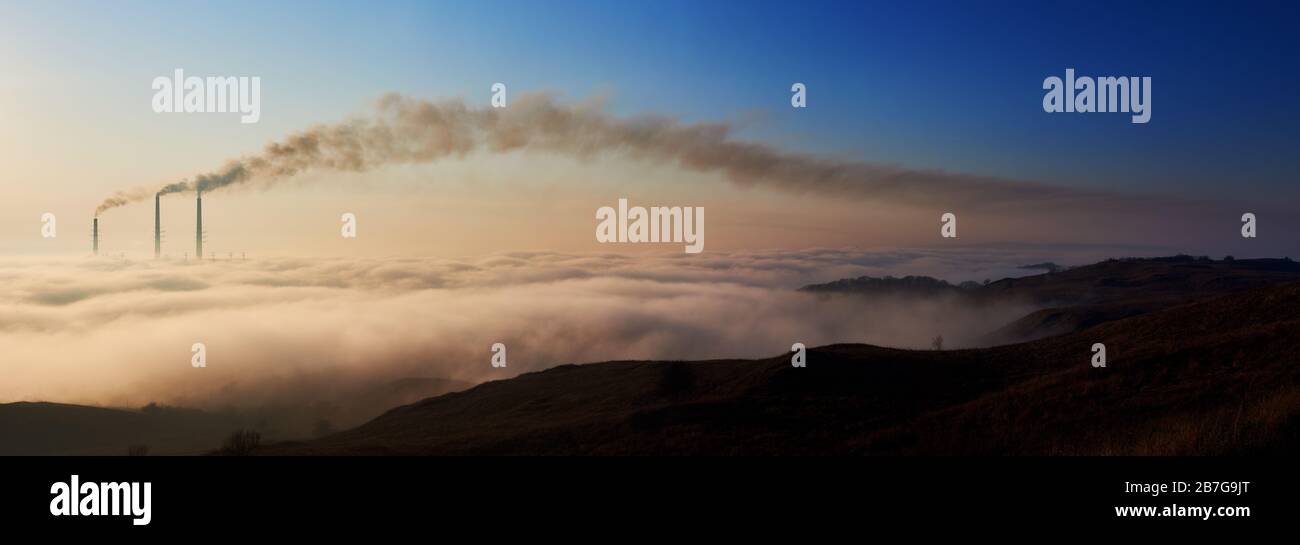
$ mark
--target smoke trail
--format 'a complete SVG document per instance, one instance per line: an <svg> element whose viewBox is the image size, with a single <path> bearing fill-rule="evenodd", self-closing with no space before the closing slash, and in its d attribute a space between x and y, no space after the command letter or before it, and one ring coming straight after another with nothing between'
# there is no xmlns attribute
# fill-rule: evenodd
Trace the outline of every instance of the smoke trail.
<svg viewBox="0 0 1300 545"><path fill-rule="evenodd" d="M190 184L186 181L181 181L164 186L157 191L158 194L163 195L191 190Z"/></svg>
<svg viewBox="0 0 1300 545"><path fill-rule="evenodd" d="M104 200L95 210L94 216L97 217L106 210L114 208L145 199L153 193L144 188L132 188L134 189L120 190L115 192Z"/></svg>
<svg viewBox="0 0 1300 545"><path fill-rule="evenodd" d="M523 95L507 108L471 108L458 99L436 103L390 94L379 99L373 115L310 128L268 145L261 153L232 160L220 170L162 188L161 193L196 190L208 192L243 183L268 184L313 168L361 172L387 165L428 162L481 150L497 153L531 150L583 158L604 153L619 153L632 158L676 165L697 172L718 173L737 185L769 187L788 192L873 200L894 204L934 206L936 201L960 203L964 209L994 209L1108 199L1116 196L1003 178L909 168L884 163L847 161L806 154L785 152L764 144L737 140L730 125L719 123L687 124L665 117L618 118L604 112L596 102L560 105L548 94ZM117 192L100 205L99 212L148 197L151 191L140 194Z"/></svg>

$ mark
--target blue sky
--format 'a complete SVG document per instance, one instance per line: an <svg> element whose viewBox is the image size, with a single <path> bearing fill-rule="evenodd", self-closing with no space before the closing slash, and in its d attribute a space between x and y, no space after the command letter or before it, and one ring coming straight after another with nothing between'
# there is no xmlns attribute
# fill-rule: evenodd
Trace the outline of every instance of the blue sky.
<svg viewBox="0 0 1300 545"><path fill-rule="evenodd" d="M389 89L421 96L459 95L483 101L491 82L504 81L515 91L549 89L575 99L605 93L616 112L660 112L695 120L745 120L747 135L795 148L885 161L1081 185L1219 194L1227 184L1290 191L1300 137L1297 97L1297 8L1286 4L1078 2L665 2L549 1L545 2L126 2L105 11L99 3L49 2L6 7L6 30L14 32L25 61L65 79L108 87L185 66L194 74L248 73L264 77L269 126L286 129L338 117ZM1121 115L1047 115L1040 110L1042 79L1071 67L1083 75L1136 75L1153 77L1153 120L1146 126L1132 125ZM790 82L808 83L810 108L796 112L787 107Z"/></svg>

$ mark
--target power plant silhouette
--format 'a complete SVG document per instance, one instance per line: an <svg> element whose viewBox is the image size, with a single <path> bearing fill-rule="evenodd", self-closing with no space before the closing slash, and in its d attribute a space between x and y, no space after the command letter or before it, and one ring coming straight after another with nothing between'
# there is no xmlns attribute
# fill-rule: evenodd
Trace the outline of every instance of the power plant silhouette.
<svg viewBox="0 0 1300 545"><path fill-rule="evenodd" d="M196 193L196 237L195 241L196 247L196 256L198 260L202 260L203 250L204 234L202 224L202 193L199 189Z"/></svg>
<svg viewBox="0 0 1300 545"><path fill-rule="evenodd" d="M203 217L202 192L198 191L196 195L196 219L195 242L195 255L197 259L202 260L205 235L203 228ZM161 200L162 192L157 192L154 197L154 259L161 259L162 255ZM99 217L95 216L92 221L92 251L95 256L99 254L100 239L99 224Z"/></svg>
<svg viewBox="0 0 1300 545"><path fill-rule="evenodd" d="M155 259L160 258L161 252L161 239L160 216L160 193L155 193L155 208L154 241L154 255Z"/></svg>

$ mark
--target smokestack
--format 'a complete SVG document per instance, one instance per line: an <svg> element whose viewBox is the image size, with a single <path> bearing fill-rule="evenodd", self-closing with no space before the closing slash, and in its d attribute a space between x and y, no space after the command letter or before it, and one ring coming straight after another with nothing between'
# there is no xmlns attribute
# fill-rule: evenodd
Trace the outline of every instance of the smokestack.
<svg viewBox="0 0 1300 545"><path fill-rule="evenodd" d="M155 259L160 258L161 241L160 238L160 193L155 193L155 227L154 231L155 253Z"/></svg>
<svg viewBox="0 0 1300 545"><path fill-rule="evenodd" d="M98 217L93 218L92 237L92 247L94 255L98 255Z"/></svg>
<svg viewBox="0 0 1300 545"><path fill-rule="evenodd" d="M196 253L197 259L201 260L203 253L203 239L202 216L202 205L201 190L197 190L196 207Z"/></svg>

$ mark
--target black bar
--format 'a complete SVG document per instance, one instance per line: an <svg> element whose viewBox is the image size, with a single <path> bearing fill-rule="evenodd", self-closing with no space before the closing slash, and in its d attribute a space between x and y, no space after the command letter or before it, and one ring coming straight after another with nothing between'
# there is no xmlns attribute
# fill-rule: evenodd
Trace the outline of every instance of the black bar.
<svg viewBox="0 0 1300 545"><path fill-rule="evenodd" d="M799 525L798 521L899 530L957 525L1002 526L1010 533L1040 525L1068 525L1061 528L1151 528L1174 531L1242 530L1290 524L1296 507L1290 496L1297 481L1285 458L549 458L398 458L50 457L5 459L9 483L0 501L5 526L45 531L90 530L115 534L191 535L194 529L219 524L226 529L259 528L328 533L341 528L428 531L431 526L501 525L507 521L590 519L629 524L694 522L714 525L726 523L724 512L749 512L749 524ZM50 486L76 474L81 482L151 482L151 520L146 526L134 526L131 516L52 516ZM1175 517L1119 518L1115 506L1174 506L1248 507L1249 516L1211 518ZM1126 483L1164 483L1249 482L1244 493L1125 493Z"/></svg>

